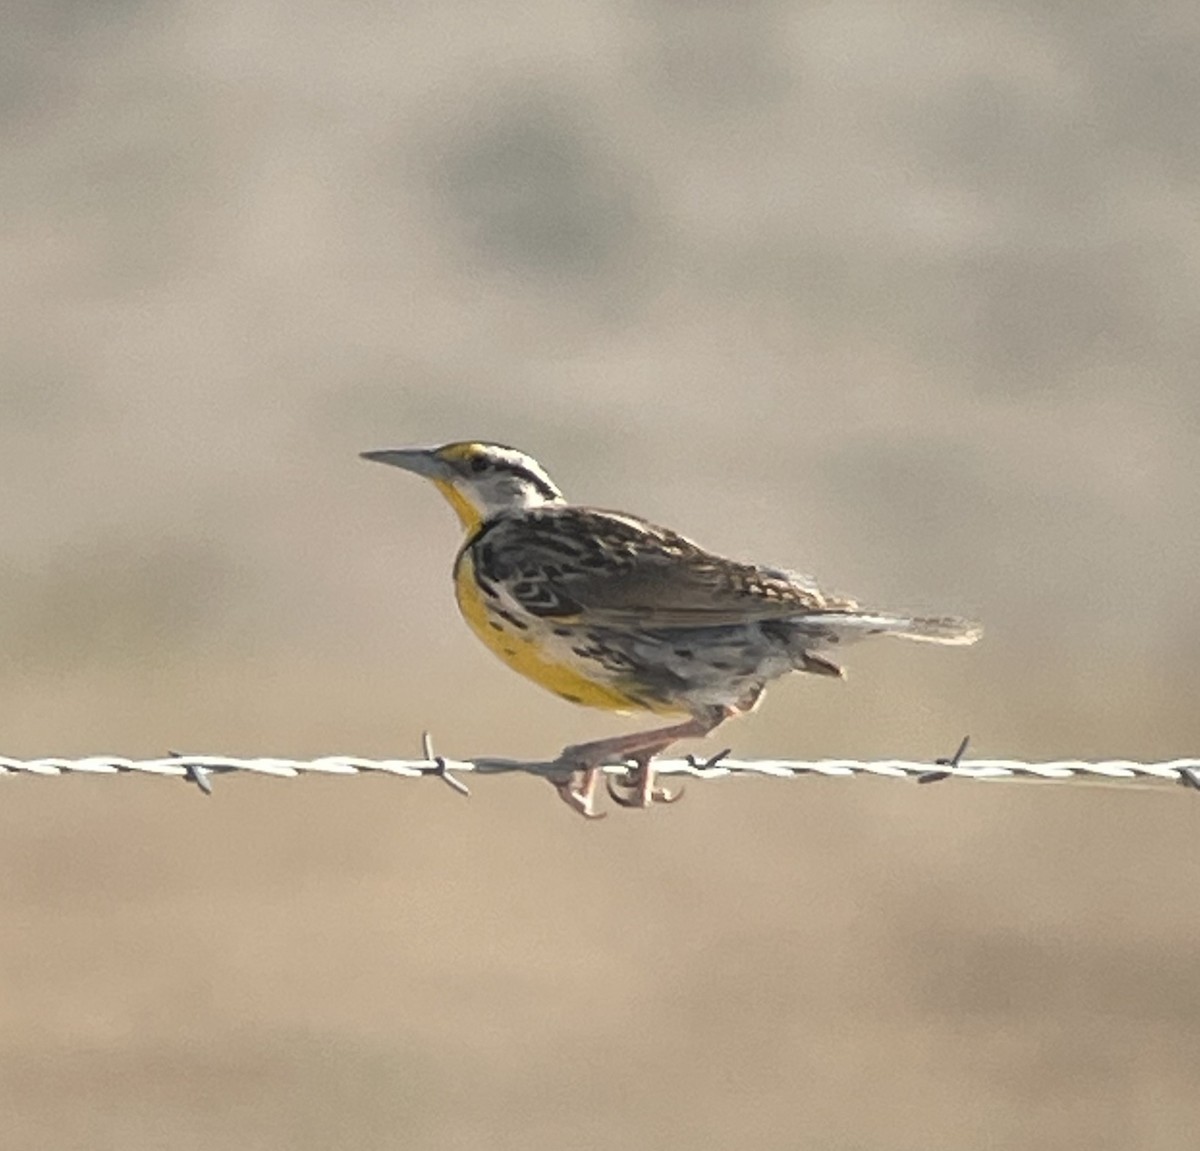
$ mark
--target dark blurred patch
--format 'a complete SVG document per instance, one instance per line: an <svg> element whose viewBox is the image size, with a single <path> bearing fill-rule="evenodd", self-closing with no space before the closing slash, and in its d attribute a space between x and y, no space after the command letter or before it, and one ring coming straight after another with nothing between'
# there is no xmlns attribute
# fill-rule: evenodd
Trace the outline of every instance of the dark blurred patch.
<svg viewBox="0 0 1200 1151"><path fill-rule="evenodd" d="M223 557L226 551L195 542L141 537L127 544L108 540L64 547L38 568L21 570L8 565L0 576L1 627L9 670L64 669L123 660L131 668L153 656L157 662L172 663L171 649L223 614L229 607L234 574Z"/></svg>
<svg viewBox="0 0 1200 1151"><path fill-rule="evenodd" d="M941 186L963 185L1003 219L1039 212L1052 215L1062 213L1070 224L1080 224L1090 212L1101 209L1110 179L1102 161L1098 127L1089 109L1080 109L1075 102L1051 99L1010 68L998 67L995 73L970 74L950 84L914 92L888 114L931 182Z"/></svg>
<svg viewBox="0 0 1200 1151"><path fill-rule="evenodd" d="M0 40L0 122L8 121L25 132L45 117L65 109L68 100L78 95L85 82L77 64L91 54L103 54L107 44L119 47L139 17L149 9L165 7L160 0L11 0L4 9L6 33Z"/></svg>
<svg viewBox="0 0 1200 1151"><path fill-rule="evenodd" d="M5 194L9 211L33 221L37 232L53 239L44 252L51 270L65 259L71 261L70 295L86 296L119 294L134 288L161 290L193 262L211 235L210 227L222 187L213 129L217 119L195 90L158 79L148 84L93 81L86 102L42 109L42 101L62 102L61 83L53 76L29 75L32 122L44 125L39 147L16 150L5 167ZM103 131L96 131L91 117L103 122Z"/></svg>
<svg viewBox="0 0 1200 1151"><path fill-rule="evenodd" d="M788 59L786 29L791 7L771 0L747 0L732 6L719 0L683 3L672 0L646 0L639 5L645 26L650 30L651 57L646 63L646 73L656 93L686 104L693 114L722 117L744 113L785 96L798 81L795 59Z"/></svg>
<svg viewBox="0 0 1200 1151"><path fill-rule="evenodd" d="M0 121L27 132L40 120L55 113L75 90L75 84L70 77L59 70L48 67L36 57L30 55L28 42L18 46L13 37L7 36L0 39Z"/></svg>
<svg viewBox="0 0 1200 1151"><path fill-rule="evenodd" d="M108 291L158 285L191 263L207 234L206 196L214 189L215 172L204 113L173 90L169 93L140 93L112 109L112 135L66 161L54 188L69 228L95 244L94 285Z"/></svg>
<svg viewBox="0 0 1200 1151"><path fill-rule="evenodd" d="M323 395L312 405L311 420L322 436L345 429L357 436L371 438L412 435L410 430L451 415L460 406L463 381L443 366L417 361L405 356L350 345L337 348L338 354L331 356L331 369Z"/></svg>
<svg viewBox="0 0 1200 1151"><path fill-rule="evenodd" d="M202 1040L183 1046L146 1037L100 1059L98 1049L63 1049L52 1046L31 1050L23 1060L5 1063L6 1078L23 1100L26 1116L50 1116L60 1111L64 1096L77 1101L92 1114L82 1145L148 1147L158 1144L164 1124L181 1124L207 1144L230 1146L271 1145L279 1131L289 1132L289 1145L305 1149L344 1145L373 1148L388 1146L397 1130L426 1144L431 1106L453 1111L455 1082L462 1069L419 1033L408 1034L400 1052L377 1037L334 1034L320 1028L279 1029L248 1025L245 1038L236 1045ZM192 1005L217 994L207 980L200 986L157 986L162 1016L187 1019ZM320 1089L297 1090L298 1083L320 1083Z"/></svg>
<svg viewBox="0 0 1200 1151"><path fill-rule="evenodd" d="M640 245L648 228L646 200L631 167L576 93L523 87L502 91L457 122L444 125L429 164L428 180L478 254L500 266L554 280L566 279L584 284L605 278Z"/></svg>
<svg viewBox="0 0 1200 1151"><path fill-rule="evenodd" d="M1007 534L1009 515L998 496L1008 478L975 454L969 446L946 439L923 437L910 432L901 437L848 440L828 456L812 481L826 489L819 497L830 504L840 504L860 518L863 526L856 534L856 549L865 557L876 555L876 563L895 573L919 595L944 585L961 589L988 585L981 577L995 559L979 542L988 539L1002 546Z"/></svg>
<svg viewBox="0 0 1200 1151"><path fill-rule="evenodd" d="M128 31L128 25L141 14L157 8L161 11L169 6L161 0L49 0L49 2L30 4L25 6L37 12L44 30L68 38L75 38L99 28L114 31Z"/></svg>
<svg viewBox="0 0 1200 1151"><path fill-rule="evenodd" d="M970 301L975 321L969 342L978 362L976 386L1010 396L1044 395L1079 386L1074 369L1143 354L1157 343L1161 330L1158 316L1146 309L1147 293L1144 284L1158 272L1153 249L1134 243L1097 243L1052 247L1042 243L1020 244L964 262L956 276L964 299Z"/></svg>
<svg viewBox="0 0 1200 1151"><path fill-rule="evenodd" d="M1008 168L1027 163L1030 144L1048 144L1045 134L1034 131L1021 114L1023 93L1014 84L989 75L975 75L963 80L937 95L937 107L925 109L919 127L925 129L919 135L932 153L931 158L944 169L947 165L994 174L996 168Z"/></svg>
<svg viewBox="0 0 1200 1151"><path fill-rule="evenodd" d="M1144 163L1150 161L1166 170L1172 178L1191 181L1200 176L1200 136L1195 129L1200 112L1200 25L1194 10L1182 5L1157 10L1152 16L1134 7L1122 6L1117 19L1098 23L1090 22L1089 50L1081 53L1081 63L1088 68L1094 87L1097 106L1097 123L1104 136L1106 148L1126 149Z"/></svg>
<svg viewBox="0 0 1200 1151"><path fill-rule="evenodd" d="M1084 1018L1090 1016L1148 1024L1189 1021L1200 1032L1200 987L1192 977L1194 956L1190 945L1150 950L1134 941L1063 938L1025 933L982 932L959 926L948 932L925 922L918 935L922 958L911 969L918 978L919 1007L926 1012L964 1021L977 1017L1007 1018L1036 1017L1054 1008ZM1067 923L1063 933L1069 937L1074 931Z"/></svg>
<svg viewBox="0 0 1200 1151"><path fill-rule="evenodd" d="M104 419L110 405L106 397L88 383L84 366L71 348L47 340L42 332L39 341L16 339L9 342L3 371L0 375L0 438L12 441L35 434L61 437L92 421ZM21 446L28 447L30 441L24 440Z"/></svg>

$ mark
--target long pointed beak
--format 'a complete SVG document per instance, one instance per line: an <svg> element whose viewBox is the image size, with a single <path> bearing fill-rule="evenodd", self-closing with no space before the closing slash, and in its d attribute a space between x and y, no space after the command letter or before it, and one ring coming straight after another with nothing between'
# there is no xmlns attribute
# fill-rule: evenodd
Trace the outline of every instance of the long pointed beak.
<svg viewBox="0 0 1200 1151"><path fill-rule="evenodd" d="M424 477L434 479L448 478L449 466L434 454L434 449L407 448L369 451L360 453L361 458L398 467Z"/></svg>

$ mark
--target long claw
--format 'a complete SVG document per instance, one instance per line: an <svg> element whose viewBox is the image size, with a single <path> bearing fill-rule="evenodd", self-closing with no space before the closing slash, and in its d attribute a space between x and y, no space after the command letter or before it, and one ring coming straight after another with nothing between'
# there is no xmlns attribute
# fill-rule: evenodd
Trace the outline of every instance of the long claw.
<svg viewBox="0 0 1200 1151"><path fill-rule="evenodd" d="M601 811L596 811L589 806L586 797L569 787L564 790L560 790L559 795L568 806L586 820L598 820L606 818L608 813Z"/></svg>
<svg viewBox="0 0 1200 1151"><path fill-rule="evenodd" d="M638 799L631 798L617 790L620 785L614 782L614 777L605 775L605 787L611 799L621 807L635 809L642 806ZM625 784L629 787L637 786L634 784Z"/></svg>
<svg viewBox="0 0 1200 1151"><path fill-rule="evenodd" d="M551 779L551 782L560 798L574 811L585 819L594 820L606 818L607 812L596 812L591 805L591 796L575 789L573 779L559 781Z"/></svg>
<svg viewBox="0 0 1200 1151"><path fill-rule="evenodd" d="M658 802L668 804L673 803L682 797L685 789L681 786L674 791L659 786L646 791L646 774L649 770L649 760L626 772L623 777L605 776L606 789L611 799L620 806L633 809L641 809ZM621 788L627 792L634 791L633 795L623 794Z"/></svg>

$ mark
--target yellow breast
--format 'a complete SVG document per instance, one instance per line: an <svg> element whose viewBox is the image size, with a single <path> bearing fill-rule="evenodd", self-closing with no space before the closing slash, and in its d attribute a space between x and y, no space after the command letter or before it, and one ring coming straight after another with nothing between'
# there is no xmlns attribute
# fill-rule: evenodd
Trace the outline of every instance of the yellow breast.
<svg viewBox="0 0 1200 1151"><path fill-rule="evenodd" d="M510 667L547 689L572 702L613 711L646 710L646 704L633 699L612 683L589 675L582 659L555 658L545 637L545 625L531 621L525 631L507 621L492 608L476 580L470 552L463 550L455 566L456 597L463 616L480 640ZM597 667L595 676L603 674Z"/></svg>

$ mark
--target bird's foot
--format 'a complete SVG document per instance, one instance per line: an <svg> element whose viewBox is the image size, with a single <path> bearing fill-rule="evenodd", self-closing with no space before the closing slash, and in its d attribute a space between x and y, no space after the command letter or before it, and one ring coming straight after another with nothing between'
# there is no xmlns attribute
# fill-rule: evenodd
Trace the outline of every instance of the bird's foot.
<svg viewBox="0 0 1200 1151"><path fill-rule="evenodd" d="M650 765L651 756L643 755L636 759L633 766L629 768L620 776L605 775L606 789L611 799L620 806L627 808L646 808L655 803L671 804L682 798L684 791L682 786L673 791L655 784L654 773Z"/></svg>
<svg viewBox="0 0 1200 1151"><path fill-rule="evenodd" d="M673 803L683 795L682 787L672 790L656 786L652 759L680 740L705 736L730 714L728 709L716 709L681 724L565 747L555 762L555 779L584 773L584 783L581 789L560 787L560 796L574 809L585 815L593 810L591 799L603 768L610 765L632 763L618 779L606 775L605 786L611 798L621 807L646 808L655 803Z"/></svg>
<svg viewBox="0 0 1200 1151"><path fill-rule="evenodd" d="M585 819L596 820L605 818L608 813L595 811L595 797L599 768L588 768L573 772L564 777L550 777L549 781L554 787L560 799Z"/></svg>

